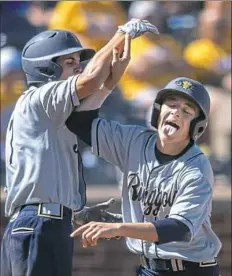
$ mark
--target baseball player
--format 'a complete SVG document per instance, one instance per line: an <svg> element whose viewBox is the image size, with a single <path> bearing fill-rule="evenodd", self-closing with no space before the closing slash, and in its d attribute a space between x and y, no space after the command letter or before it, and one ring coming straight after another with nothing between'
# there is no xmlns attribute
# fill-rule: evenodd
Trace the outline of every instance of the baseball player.
<svg viewBox="0 0 232 276"><path fill-rule="evenodd" d="M42 32L31 39L25 46L22 53L22 63L29 88L22 94L17 102L8 126L6 138L6 181L7 195L5 209L5 213L10 219L2 240L1 253L1 275L8 276L68 276L72 274L72 264L73 242L70 236L72 230L71 223L73 210L81 210L86 203L86 187L79 185L78 172L78 152L77 137L67 129L65 122L75 108L89 109L91 105L87 106L84 100L91 94L108 95L110 90L114 87L125 70L130 58L130 40L147 32L155 32L156 28L147 21L132 20L121 26L113 37L101 50L96 53L92 50L83 48L76 36L71 32L60 30L50 30ZM85 213L102 209L98 206L94 209L85 209L84 220L92 217ZM91 59L83 71L81 62ZM100 206L104 210L108 206L107 203ZM134 36L126 35L127 31Z"/></svg>
<svg viewBox="0 0 232 276"><path fill-rule="evenodd" d="M213 186L213 174L211 166L207 158L196 144L197 139L202 135L206 128L210 110L210 98L208 92L202 84L189 78L180 77L169 82L165 88L159 91L154 103L151 119L151 126L157 129L157 132L140 126L122 125L114 121L109 121L96 117L89 126L84 129L80 129L79 112L74 112L67 121L68 128L91 145L94 153L119 167L124 174L122 192L122 207L123 223L113 223L91 222L82 226L72 233L72 238L81 234L83 246L96 245L100 238L112 238L118 236L126 237L127 245L130 251L141 256L141 264L136 274L140 276L164 275L183 276L187 275L208 276L219 276L219 268L216 258L221 246L219 239L212 230L210 220L212 204Z"/></svg>

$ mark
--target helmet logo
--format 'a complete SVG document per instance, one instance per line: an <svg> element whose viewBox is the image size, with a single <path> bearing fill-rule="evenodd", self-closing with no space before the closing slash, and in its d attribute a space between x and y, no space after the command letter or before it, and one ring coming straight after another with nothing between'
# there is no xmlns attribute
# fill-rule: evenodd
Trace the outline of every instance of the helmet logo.
<svg viewBox="0 0 232 276"><path fill-rule="evenodd" d="M188 82L190 81L183 80L185 81L178 81L177 80L176 85L180 86L185 90L192 89L193 86L192 83Z"/></svg>

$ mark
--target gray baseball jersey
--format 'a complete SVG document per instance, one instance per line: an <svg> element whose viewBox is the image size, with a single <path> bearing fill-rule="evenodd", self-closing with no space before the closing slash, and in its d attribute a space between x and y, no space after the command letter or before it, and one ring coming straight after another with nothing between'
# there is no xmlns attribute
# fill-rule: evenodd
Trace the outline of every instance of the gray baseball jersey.
<svg viewBox="0 0 232 276"><path fill-rule="evenodd" d="M121 125L115 122L102 119L94 119L92 127L92 152L119 167L124 174L123 178L122 197L122 210L124 222L151 222L168 217L176 219L187 225L191 233L191 240L188 242L172 242L164 244L160 244L153 242L129 238L126 239L128 248L133 252L137 254L143 254L149 258L160 258L164 259L177 258L185 260L197 262L213 260L217 255L220 249L221 244L218 238L211 228L210 218L212 205L213 173L209 161L196 145L192 146L187 152L177 159L162 165L158 163L155 154L156 135L154 131L136 126Z"/></svg>
<svg viewBox="0 0 232 276"><path fill-rule="evenodd" d="M74 76L65 81L50 82L39 88L31 87L21 95L17 102L8 126L6 138L6 186L8 191L5 208L6 216L10 216L16 207L24 204L44 202L45 203L59 203L73 209L79 209L85 202L85 187L80 187L78 177L78 156L75 152L74 147L77 147L77 137L66 128L65 122L75 106L79 106L79 102L75 88L75 84L77 76Z"/></svg>

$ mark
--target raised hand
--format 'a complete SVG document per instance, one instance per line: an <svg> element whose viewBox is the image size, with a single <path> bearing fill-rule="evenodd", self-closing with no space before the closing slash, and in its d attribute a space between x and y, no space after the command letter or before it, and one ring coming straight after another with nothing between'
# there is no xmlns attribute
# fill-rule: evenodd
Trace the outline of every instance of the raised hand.
<svg viewBox="0 0 232 276"><path fill-rule="evenodd" d="M128 33L131 38L133 39L142 35L146 33L151 33L159 35L159 32L156 26L152 24L148 21L147 20L135 19L134 18L125 24L118 27L118 32L121 32Z"/></svg>
<svg viewBox="0 0 232 276"><path fill-rule="evenodd" d="M127 33L125 36L124 46L122 50L117 48L114 48L113 51L113 56L111 68L111 72L104 84L104 85L107 89L111 90L117 85L126 69L129 63L130 59L131 43L131 39L129 35Z"/></svg>

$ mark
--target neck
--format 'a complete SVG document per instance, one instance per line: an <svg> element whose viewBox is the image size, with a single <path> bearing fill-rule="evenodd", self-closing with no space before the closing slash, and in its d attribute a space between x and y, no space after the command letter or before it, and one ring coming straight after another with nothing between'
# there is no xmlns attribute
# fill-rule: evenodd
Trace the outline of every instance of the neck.
<svg viewBox="0 0 232 276"><path fill-rule="evenodd" d="M158 136L156 145L158 150L162 153L168 155L177 155L179 154L186 148L190 141L190 139L184 140L186 141L168 143L164 141L163 140L162 142Z"/></svg>

